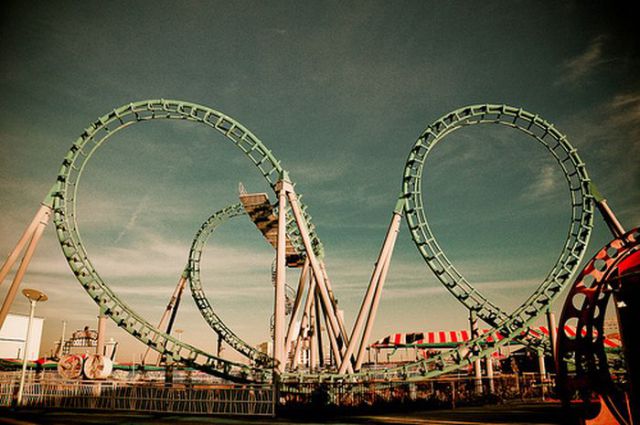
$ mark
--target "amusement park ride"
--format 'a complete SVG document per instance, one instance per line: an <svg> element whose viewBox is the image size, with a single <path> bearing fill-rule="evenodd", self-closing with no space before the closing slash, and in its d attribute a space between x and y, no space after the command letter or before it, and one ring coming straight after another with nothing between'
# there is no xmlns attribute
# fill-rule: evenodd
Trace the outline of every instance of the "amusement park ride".
<svg viewBox="0 0 640 425"><path fill-rule="evenodd" d="M51 217L64 255L76 279L100 308L101 316L109 318L148 347L147 357L152 349L171 362L183 364L234 382L344 382L403 379L408 381L434 377L475 364L514 340L538 352L556 354L559 393L568 401L578 392L587 406L599 397L601 415L609 414L622 424L640 421L639 345L630 334L638 318L640 229L625 231L589 178L586 167L564 134L538 115L511 106L486 104L469 106L452 111L427 127L411 148L404 169L400 194L355 322L350 333L340 313L324 262L323 246L289 175L269 149L251 132L229 116L204 106L176 100L149 100L124 105L99 118L80 135L62 161L56 182L0 271L1 284L24 249L25 253L0 311L0 327L7 314L39 240ZM76 203L80 179L87 164L100 147L119 131L144 121L166 120L185 120L212 128L234 144L257 168L272 189L278 203L272 206L266 194L248 194L241 190L240 203L223 208L206 220L193 240L186 265L159 325L155 326L124 304L94 268L81 238L77 220ZM571 217L566 241L555 264L535 291L511 314L489 300L454 267L440 247L428 224L421 188L424 165L432 148L453 132L466 126L495 123L521 131L544 146L562 169L569 188ZM450 293L468 309L474 330L479 319L493 327L489 333L475 333L469 340L429 358L383 369L362 366L403 216L413 240L424 261ZM255 349L230 330L214 310L204 292L200 276L200 264L208 237L225 221L247 214L277 252L273 276L275 295L273 326L273 357ZM245 365L196 348L170 335L181 294L187 283L198 309L218 338L251 361ZM612 381L603 345L605 308L613 294L625 351L627 386L623 389ZM579 274L579 267L589 242L597 207L616 239L600 250ZM567 286L571 286L558 327L575 326L575 336L563 330L556 336L551 304ZM550 338L535 337L528 329L545 313L550 323ZM285 275L298 269L296 290L287 287ZM301 352L308 349L309 365L300 363ZM327 338L330 356L323 354L323 338Z"/></svg>

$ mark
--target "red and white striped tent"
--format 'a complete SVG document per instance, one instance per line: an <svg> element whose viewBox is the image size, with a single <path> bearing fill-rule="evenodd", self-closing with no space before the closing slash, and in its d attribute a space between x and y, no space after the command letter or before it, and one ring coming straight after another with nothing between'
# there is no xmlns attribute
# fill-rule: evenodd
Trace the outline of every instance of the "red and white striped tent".
<svg viewBox="0 0 640 425"><path fill-rule="evenodd" d="M391 348L408 347L431 348L443 348L454 347L471 339L469 330L460 330L458 331L431 331L411 333L397 333L389 335L374 342L370 347L375 348ZM539 338L550 335L547 327L543 326L538 327L530 328L529 333L533 336ZM621 342L617 339L605 337L604 344L606 348L621 348ZM489 343L502 340L505 337L499 333L492 333L487 340ZM565 326L564 328L567 335L574 336L576 333L575 327ZM491 332L487 328L480 331L484 334Z"/></svg>

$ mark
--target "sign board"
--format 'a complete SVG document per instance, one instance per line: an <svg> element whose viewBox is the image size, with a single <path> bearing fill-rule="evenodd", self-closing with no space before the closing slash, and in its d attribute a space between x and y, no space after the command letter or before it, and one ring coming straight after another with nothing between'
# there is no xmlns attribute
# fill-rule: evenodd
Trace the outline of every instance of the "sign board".
<svg viewBox="0 0 640 425"><path fill-rule="evenodd" d="M24 351L24 346L27 334L28 316L12 314L8 314L2 328L0 328L0 358L7 359L23 359ZM38 359L39 355L44 319L42 318L34 317L31 328L30 344L27 348L27 359L33 361Z"/></svg>

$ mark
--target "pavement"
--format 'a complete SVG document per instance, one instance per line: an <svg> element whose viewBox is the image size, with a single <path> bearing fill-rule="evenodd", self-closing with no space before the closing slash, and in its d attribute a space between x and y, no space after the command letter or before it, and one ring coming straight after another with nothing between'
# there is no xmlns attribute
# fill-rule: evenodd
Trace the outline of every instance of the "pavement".
<svg viewBox="0 0 640 425"><path fill-rule="evenodd" d="M296 419L201 416L164 414L151 414L120 412L78 412L47 410L0 410L0 425L75 425L80 424L129 425L200 425L204 424L231 425L245 424L252 425L287 425L301 423L309 425L320 424L331 424L336 425L361 424L452 425L491 425L514 424L533 425L570 424L565 413L558 403L545 402L527 403L520 402L486 406L464 407L448 410L437 410L365 415L332 417L328 418L297 417Z"/></svg>

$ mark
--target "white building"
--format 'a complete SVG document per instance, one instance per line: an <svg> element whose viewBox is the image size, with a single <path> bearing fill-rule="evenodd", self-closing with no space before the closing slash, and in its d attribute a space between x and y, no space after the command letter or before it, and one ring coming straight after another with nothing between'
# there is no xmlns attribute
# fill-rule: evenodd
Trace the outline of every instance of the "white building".
<svg viewBox="0 0 640 425"><path fill-rule="evenodd" d="M0 329L0 358L7 359L23 359L24 350L24 346L27 334L28 321L29 317L25 315L8 314L4 323ZM42 318L34 317L31 328L30 344L27 348L27 359L31 361L39 359L39 355L44 319Z"/></svg>

